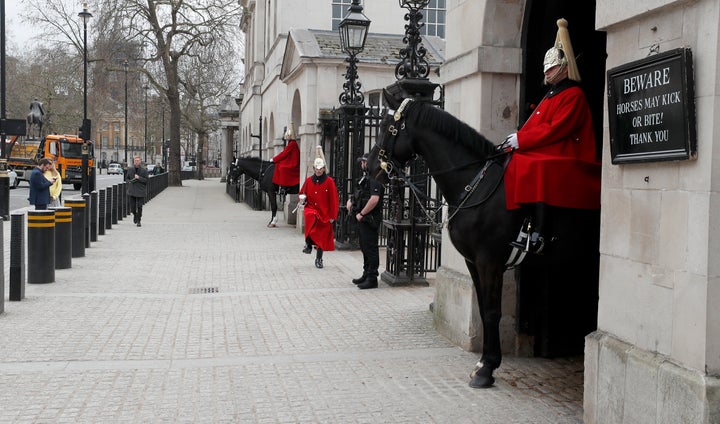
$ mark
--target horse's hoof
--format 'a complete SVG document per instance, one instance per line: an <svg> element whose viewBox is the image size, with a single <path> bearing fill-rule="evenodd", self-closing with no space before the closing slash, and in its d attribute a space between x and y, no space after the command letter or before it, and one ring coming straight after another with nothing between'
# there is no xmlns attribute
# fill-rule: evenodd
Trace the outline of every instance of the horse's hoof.
<svg viewBox="0 0 720 424"><path fill-rule="evenodd" d="M482 366L482 363L478 363L475 368L470 375L471 379L468 385L473 388L488 388L493 386L495 380L492 374L494 370L488 367Z"/></svg>
<svg viewBox="0 0 720 424"><path fill-rule="evenodd" d="M489 388L493 386L495 379L491 376L487 377L476 375L469 381L469 386L473 388Z"/></svg>

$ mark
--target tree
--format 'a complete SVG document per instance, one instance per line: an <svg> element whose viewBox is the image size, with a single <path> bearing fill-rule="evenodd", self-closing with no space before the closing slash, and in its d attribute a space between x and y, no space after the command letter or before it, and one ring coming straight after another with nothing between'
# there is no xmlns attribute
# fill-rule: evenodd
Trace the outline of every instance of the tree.
<svg viewBox="0 0 720 424"><path fill-rule="evenodd" d="M170 148L169 167L169 185L181 185L180 172L180 127L182 118L181 97L181 88L184 78L180 70L183 62L199 57L202 50L221 44L226 44L233 31L238 31L242 8L237 0L207 0L191 2L183 0L165 1L145 0L105 0L105 5L115 12L122 20L127 39L143 45L143 54L137 60L141 67L136 70L145 74L150 84L166 98L169 109Z"/></svg>
<svg viewBox="0 0 720 424"><path fill-rule="evenodd" d="M88 27L96 36L95 61L107 61L107 70L117 71L118 50L104 50L110 47L126 46L122 52L130 64L133 75L144 74L149 84L165 98L165 104L169 107L170 156L168 161L169 185L181 185L180 172L180 127L182 119L181 88L184 78L181 72L183 62L197 58L204 49L227 44L238 34L242 8L237 0L98 0L94 6L98 9L90 11L97 23ZM58 46L73 47L82 52L82 29L77 10L71 10L64 0L35 0L32 14L34 19L52 28ZM222 61L226 58L215 58Z"/></svg>
<svg viewBox="0 0 720 424"><path fill-rule="evenodd" d="M233 67L235 52L231 45L226 43L217 43L212 46L203 49L190 59L184 62L181 72L184 77L181 84L181 94L183 99L182 110L182 117L188 127L196 134L198 142L197 149L197 171L198 179L203 179L204 155L203 157L204 148L207 144L209 134L219 128L219 116L218 111L222 100L226 95L237 92L240 87L240 77ZM212 72L207 71L212 68Z"/></svg>

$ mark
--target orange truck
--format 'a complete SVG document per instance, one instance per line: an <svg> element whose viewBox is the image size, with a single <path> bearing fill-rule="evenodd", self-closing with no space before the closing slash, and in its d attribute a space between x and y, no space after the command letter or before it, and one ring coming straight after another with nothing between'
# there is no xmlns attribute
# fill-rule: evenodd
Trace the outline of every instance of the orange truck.
<svg viewBox="0 0 720 424"><path fill-rule="evenodd" d="M15 170L18 180L28 181L32 171L41 158L49 158L57 161L57 167L62 179L63 183L72 184L77 191L82 185L82 152L83 140L75 135L63 135L53 134L38 138L20 138L14 141L8 160L8 168ZM88 142L88 177L90 178L94 165L94 152L92 142Z"/></svg>

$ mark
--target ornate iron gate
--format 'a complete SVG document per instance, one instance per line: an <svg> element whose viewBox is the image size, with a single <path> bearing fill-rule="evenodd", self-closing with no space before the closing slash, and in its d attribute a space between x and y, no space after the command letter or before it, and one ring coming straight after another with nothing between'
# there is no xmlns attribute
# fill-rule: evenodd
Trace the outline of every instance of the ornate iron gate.
<svg viewBox="0 0 720 424"><path fill-rule="evenodd" d="M386 264L382 279L391 285L409 284L424 284L428 272L435 272L440 264L441 230L439 225L442 218L441 213L427 215L423 210L437 211L441 196L421 159L417 159L410 166L407 174L419 176L411 182L419 189L419 196L412 196L408 185L390 185L383 200L384 223L380 228L379 244L386 247ZM340 200L340 213L335 225L335 239L338 249L353 249L358 247L358 237L355 222L347 219L346 201L353 193L361 172L357 158L369 151L376 141L383 112L379 107L349 109L345 108L322 111L320 115L321 144L326 156L330 158L329 171L336 182Z"/></svg>

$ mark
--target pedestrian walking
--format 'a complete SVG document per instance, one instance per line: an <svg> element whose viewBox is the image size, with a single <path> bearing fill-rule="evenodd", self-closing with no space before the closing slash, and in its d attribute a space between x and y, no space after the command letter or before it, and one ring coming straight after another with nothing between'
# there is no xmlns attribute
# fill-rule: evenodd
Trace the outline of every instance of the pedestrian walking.
<svg viewBox="0 0 720 424"><path fill-rule="evenodd" d="M127 190L130 206L130 210L133 215L135 224L139 227L141 227L141 222L143 206L146 194L146 187L148 179L148 172L146 168L142 166L141 160L140 156L134 156L132 166L128 168L126 175L126 181L130 183Z"/></svg>
<svg viewBox="0 0 720 424"><path fill-rule="evenodd" d="M359 244L363 255L363 273L361 277L352 280L353 284L356 284L359 289L372 289L378 287L379 250L378 243L378 232L382 219L382 200L384 192L384 186L369 176L367 168L367 152L359 159L362 170L362 176L358 182L358 187L352 197L348 199L346 207L352 219L356 220L358 227Z"/></svg>

